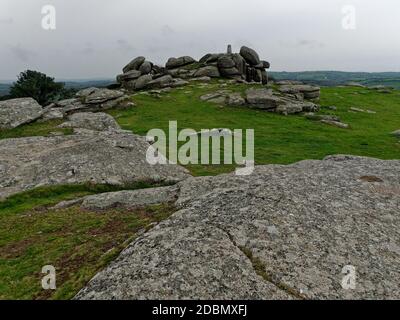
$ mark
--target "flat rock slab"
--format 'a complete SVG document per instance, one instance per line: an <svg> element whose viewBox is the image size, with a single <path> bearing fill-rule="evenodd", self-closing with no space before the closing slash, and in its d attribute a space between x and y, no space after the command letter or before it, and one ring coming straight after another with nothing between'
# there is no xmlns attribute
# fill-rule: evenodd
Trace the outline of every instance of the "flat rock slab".
<svg viewBox="0 0 400 320"><path fill-rule="evenodd" d="M182 209L135 241L108 267L93 278L88 285L77 295L76 299L281 299L289 298L324 299L400 299L400 262L400 161L386 161L368 158L338 155L329 157L322 161L303 161L289 166L271 165L257 167L251 176L222 175L215 177L190 178L178 184L180 191L176 205ZM354 266L356 273L356 286L354 290L347 290L342 287L344 266Z"/></svg>
<svg viewBox="0 0 400 320"><path fill-rule="evenodd" d="M0 101L0 129L12 129L24 124L31 122L41 117L44 111L44 110L34 99L30 98L19 98L15 99Z"/></svg>
<svg viewBox="0 0 400 320"><path fill-rule="evenodd" d="M146 189L127 191L123 191L93 195L85 197L81 200L81 208L95 210L103 210L114 207L124 207L128 208L135 207L140 207L173 202L177 199L178 189L176 186L169 186L165 187L153 188Z"/></svg>
<svg viewBox="0 0 400 320"><path fill-rule="evenodd" d="M188 177L188 170L176 165L150 165L146 160L146 152L150 146L143 137L128 133L107 131L99 132L81 129L78 134L67 136L41 137L32 137L0 140L0 199L13 194L40 186L87 183L121 185L142 181L157 182L175 182Z"/></svg>
<svg viewBox="0 0 400 320"><path fill-rule="evenodd" d="M77 113L73 114L68 117L68 121L60 125L59 127L64 128L80 128L98 131L115 130L121 129L120 127L113 117L105 113L100 112L98 113L86 112Z"/></svg>

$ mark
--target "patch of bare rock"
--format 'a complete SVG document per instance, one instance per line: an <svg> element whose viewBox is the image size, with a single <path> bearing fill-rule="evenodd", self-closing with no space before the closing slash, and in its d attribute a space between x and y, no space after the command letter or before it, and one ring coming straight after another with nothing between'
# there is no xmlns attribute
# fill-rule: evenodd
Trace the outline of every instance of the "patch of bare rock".
<svg viewBox="0 0 400 320"><path fill-rule="evenodd" d="M175 204L179 210L168 219L162 222L130 244L115 261L97 275L77 294L76 299L359 299L399 299L400 271L398 267L400 256L399 230L400 224L400 182L399 178L400 160L388 161L352 156L338 155L327 157L324 161L308 160L287 166L277 165L257 166L251 176L239 176L228 174L212 177L189 178L179 183L173 193L177 198ZM91 204L103 207L104 203L133 202L142 201L137 197L117 196L98 196ZM356 273L356 288L350 291L342 287L345 266L354 266Z"/></svg>
<svg viewBox="0 0 400 320"><path fill-rule="evenodd" d="M291 94L286 94L276 93L273 89L264 87L256 88L249 88L243 97L240 92L233 92L229 90L221 90L201 96L200 100L221 104L225 104L231 106L242 106L274 112L286 115L304 112L317 112L321 108L317 104L311 101L305 101L303 95L296 96Z"/></svg>
<svg viewBox="0 0 400 320"><path fill-rule="evenodd" d="M24 124L32 122L38 119L43 115L45 111L34 99L30 98L19 98L15 99L0 101L0 129L12 129Z"/></svg>
<svg viewBox="0 0 400 320"><path fill-rule="evenodd" d="M28 190L41 186L88 183L97 184L125 185L137 182L176 182L189 177L188 171L182 167L170 164L166 165L150 165L146 159L146 152L150 146L143 137L113 128L106 131L97 131L78 128L73 135L64 136L32 137L0 140L0 199L22 191ZM73 116L72 124L82 120L86 115ZM98 129L96 122L88 122L91 129ZM102 121L100 125L108 125L111 123Z"/></svg>

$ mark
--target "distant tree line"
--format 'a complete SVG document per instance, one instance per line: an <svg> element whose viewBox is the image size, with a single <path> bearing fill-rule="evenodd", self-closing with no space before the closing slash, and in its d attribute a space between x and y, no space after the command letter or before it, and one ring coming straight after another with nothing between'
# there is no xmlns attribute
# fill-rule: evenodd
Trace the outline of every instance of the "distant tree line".
<svg viewBox="0 0 400 320"><path fill-rule="evenodd" d="M0 100L4 100L18 98L30 97L36 100L40 105L45 106L56 101L69 98L75 94L76 90L66 88L64 83L57 82L52 78L42 73L36 71L28 70L20 73L16 82L11 86L9 94L1 97Z"/></svg>

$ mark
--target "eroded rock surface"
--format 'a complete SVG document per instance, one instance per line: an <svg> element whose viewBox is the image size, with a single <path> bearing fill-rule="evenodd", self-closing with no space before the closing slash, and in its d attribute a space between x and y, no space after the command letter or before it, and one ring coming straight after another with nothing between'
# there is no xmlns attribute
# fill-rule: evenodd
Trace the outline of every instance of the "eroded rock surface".
<svg viewBox="0 0 400 320"><path fill-rule="evenodd" d="M10 129L15 128L19 126L33 121L41 117L44 112L44 110L34 99L30 98L19 98L15 99L0 101L0 129Z"/></svg>
<svg viewBox="0 0 400 320"><path fill-rule="evenodd" d="M39 186L52 185L85 183L123 185L141 181L160 182L176 182L189 176L188 172L181 167L174 165L150 165L146 160L146 152L149 146L145 138L130 133L109 131L100 132L80 129L78 134L67 136L39 137L32 137L0 140L0 199L21 191L32 189Z"/></svg>
<svg viewBox="0 0 400 320"><path fill-rule="evenodd" d="M82 199L81 207L85 209L103 210L108 208L117 207L140 207L166 203L175 202L178 194L178 188L175 186L168 186L166 187L153 188L129 191L130 190L88 196Z"/></svg>
<svg viewBox="0 0 400 320"><path fill-rule="evenodd" d="M328 157L323 161L303 161L289 166L271 165L257 167L251 176L237 176L230 174L213 177L190 178L178 184L180 192L176 205L181 209L170 218L136 240L108 267L93 278L88 285L77 295L77 299L283 299L287 298L302 299L400 299L400 271L399 267L400 251L400 161L386 161L374 159L340 155ZM346 290L341 286L344 275L342 271L345 266L353 266L356 271L356 286L354 290Z"/></svg>

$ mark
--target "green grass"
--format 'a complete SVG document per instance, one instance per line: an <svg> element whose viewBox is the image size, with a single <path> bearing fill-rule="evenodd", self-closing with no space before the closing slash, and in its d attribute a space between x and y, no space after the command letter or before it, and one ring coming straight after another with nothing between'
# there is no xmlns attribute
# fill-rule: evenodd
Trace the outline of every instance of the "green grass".
<svg viewBox="0 0 400 320"><path fill-rule="evenodd" d="M230 89L243 92L249 87L245 85L232 85L222 88L215 82L207 88L200 88L196 86L177 89L160 97L143 94L139 94L134 97L137 107L126 110L115 110L110 112L124 129L128 129L144 136L151 128L159 128L168 133L168 120L178 120L178 129L191 128L197 130L210 128L255 129L255 158L257 164L288 164L307 159L321 159L328 155L335 154L349 154L374 157L384 159L400 159L400 145L397 139L389 133L400 128L400 91L394 91L390 94L379 93L373 90L354 88L322 88L321 105L326 106L336 105L338 111L331 111L323 107L320 114L334 114L340 117L342 121L351 125L351 129L341 129L307 119L300 115L284 116L257 110L243 108L223 107L210 103L200 101L199 97L203 94L220 89ZM191 165L187 167L196 175L212 175L233 170L233 165L220 166ZM347 111L352 107L356 107L376 111L376 114L358 113L351 113Z"/></svg>
<svg viewBox="0 0 400 320"><path fill-rule="evenodd" d="M0 299L68 299L73 297L94 275L111 261L132 241L139 230L149 228L151 223L161 221L176 210L170 205L153 206L139 209L115 209L104 212L96 212L83 210L78 207L58 210L50 208L57 202L89 194L117 190L113 187L80 185L78 186L64 186L48 188L41 188L13 196L0 203ZM46 265L53 265L56 269L57 290L43 290L41 286L41 268ZM138 185L138 189L146 185Z"/></svg>
<svg viewBox="0 0 400 320"><path fill-rule="evenodd" d="M11 138L25 137L36 136L46 136L53 132L60 132L66 134L71 134L72 130L68 128L56 128L64 121L60 120L51 120L53 121L42 122L36 122L21 126L11 130L4 130L0 129L0 139Z"/></svg>

